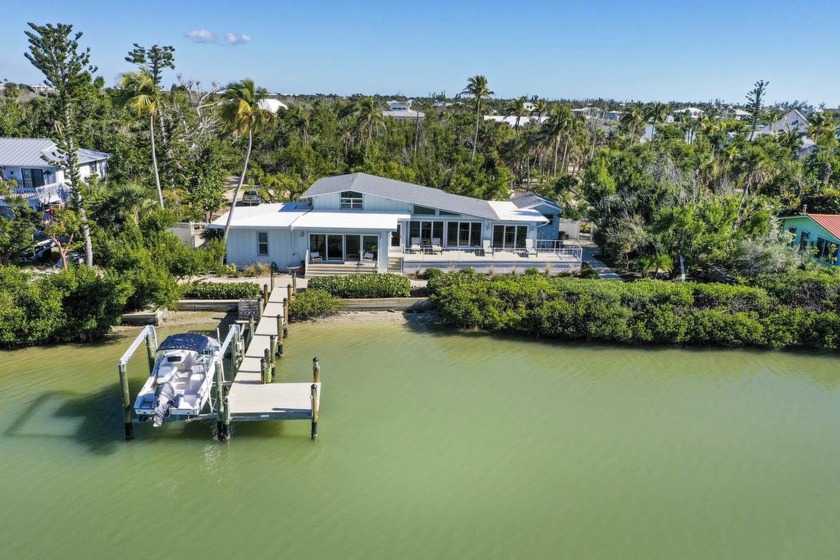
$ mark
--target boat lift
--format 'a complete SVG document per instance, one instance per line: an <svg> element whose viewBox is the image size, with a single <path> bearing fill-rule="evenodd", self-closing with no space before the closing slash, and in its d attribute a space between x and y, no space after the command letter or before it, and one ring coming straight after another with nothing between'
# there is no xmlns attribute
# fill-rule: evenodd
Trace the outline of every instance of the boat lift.
<svg viewBox="0 0 840 560"><path fill-rule="evenodd" d="M244 357L243 339L240 325L233 324L221 345L221 358L217 365L211 389L210 408L209 412L187 417L166 417L166 422L216 419L220 438L227 437L227 426L230 421L230 413L226 401L226 390L229 386L237 367ZM154 325L147 325L141 331L119 361L118 365L122 396L126 440L134 440L133 423L140 423L135 416L133 401L130 394L127 371L127 363L145 340L150 374L154 367L158 341ZM226 379L229 371L231 380Z"/></svg>

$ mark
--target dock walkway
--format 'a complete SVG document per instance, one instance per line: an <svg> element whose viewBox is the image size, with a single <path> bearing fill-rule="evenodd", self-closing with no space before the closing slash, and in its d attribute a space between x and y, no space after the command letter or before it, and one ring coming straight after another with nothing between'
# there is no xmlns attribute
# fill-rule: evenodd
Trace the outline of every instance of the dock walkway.
<svg viewBox="0 0 840 560"><path fill-rule="evenodd" d="M283 298L287 293L286 289L278 287L270 293L261 318L255 328L254 335L246 350L245 355L230 386L227 402L231 421L286 420L313 419L313 408L311 389L313 383L262 383L261 361L266 349L270 348L270 337L277 334L278 317L284 317L284 307ZM317 390L315 394L315 410L320 406L321 383L315 383Z"/></svg>

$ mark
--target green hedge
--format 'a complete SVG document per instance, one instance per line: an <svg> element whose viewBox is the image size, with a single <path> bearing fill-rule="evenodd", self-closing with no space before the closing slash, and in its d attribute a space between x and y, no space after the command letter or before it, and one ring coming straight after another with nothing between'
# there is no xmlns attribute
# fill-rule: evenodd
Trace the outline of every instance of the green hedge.
<svg viewBox="0 0 840 560"><path fill-rule="evenodd" d="M839 297L832 291L833 280L823 283L823 300L804 309L790 306L791 297L782 299L759 287L667 282L651 280L628 283L570 278L550 278L543 275L504 276L488 277L469 272L458 272L437 277L429 281L429 288L443 321L458 327L521 333L539 337L625 343L670 344L699 346L806 347L836 350L840 347L840 313L836 307ZM809 282L819 282L810 276Z"/></svg>
<svg viewBox="0 0 840 560"><path fill-rule="evenodd" d="M183 297L187 299L245 299L256 298L261 292L261 288L258 283L250 282L231 282L227 283L205 282L196 282L189 285L184 292Z"/></svg>
<svg viewBox="0 0 840 560"><path fill-rule="evenodd" d="M337 297L346 298L373 298L406 297L410 296L410 282L408 278L392 274L358 274L347 276L332 276L311 278L308 283L308 288L325 291Z"/></svg>
<svg viewBox="0 0 840 560"><path fill-rule="evenodd" d="M290 319L295 321L304 320L332 315L338 313L346 308L346 304L340 299L322 290L309 288L293 298L289 309Z"/></svg>
<svg viewBox="0 0 840 560"><path fill-rule="evenodd" d="M0 266L0 346L9 347L33 345L55 342L83 342L100 338L119 322L124 307L134 288L120 275L82 267L71 267L58 273L40 277L34 277L12 266Z"/></svg>

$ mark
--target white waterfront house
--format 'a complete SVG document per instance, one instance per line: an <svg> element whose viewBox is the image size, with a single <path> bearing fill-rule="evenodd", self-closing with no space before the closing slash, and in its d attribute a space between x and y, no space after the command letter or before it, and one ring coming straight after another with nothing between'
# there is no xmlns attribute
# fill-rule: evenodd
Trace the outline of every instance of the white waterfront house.
<svg viewBox="0 0 840 560"><path fill-rule="evenodd" d="M422 112L410 109L414 101L410 99L406 101L400 101L392 100L387 102L388 110L383 111L383 116L391 118L397 121L411 120L414 121L424 119L426 115Z"/></svg>
<svg viewBox="0 0 840 560"><path fill-rule="evenodd" d="M70 181L62 169L56 165L59 155L57 146L52 140L40 138L0 138L0 172L4 181L13 180L17 181L17 187L12 189L13 194L26 198L33 208L43 205L68 201ZM77 152L78 156L79 173L83 180L95 175L104 179L107 174L107 165L109 154L80 148ZM0 204L5 204L1 197Z"/></svg>
<svg viewBox="0 0 840 560"><path fill-rule="evenodd" d="M530 268L555 271L577 270L580 266L580 247L560 241L553 223L559 206L535 208L518 206L514 201L488 201L447 193L442 190L360 173L321 178L302 194L301 201L236 208L227 243L227 262L241 267L254 262L273 263L280 269L306 264L307 274L324 266L342 266L344 271L398 271L410 273L430 268L451 269L470 267L480 271L502 272ZM209 226L216 229L224 228L228 217L224 214Z"/></svg>

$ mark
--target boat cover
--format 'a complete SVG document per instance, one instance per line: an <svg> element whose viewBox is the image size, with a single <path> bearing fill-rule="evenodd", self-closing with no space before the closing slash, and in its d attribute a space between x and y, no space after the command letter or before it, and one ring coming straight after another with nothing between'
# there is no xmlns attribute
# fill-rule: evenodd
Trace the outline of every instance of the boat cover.
<svg viewBox="0 0 840 560"><path fill-rule="evenodd" d="M159 347L158 350L173 350L177 349L194 351L200 353L204 351L210 344L210 340L207 336L195 334L183 333L168 336Z"/></svg>

